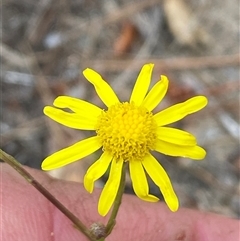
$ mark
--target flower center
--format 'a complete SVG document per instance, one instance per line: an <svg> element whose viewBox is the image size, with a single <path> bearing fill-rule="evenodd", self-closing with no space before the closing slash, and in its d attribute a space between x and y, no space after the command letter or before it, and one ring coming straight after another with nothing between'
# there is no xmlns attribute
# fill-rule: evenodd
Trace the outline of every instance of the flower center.
<svg viewBox="0 0 240 241"><path fill-rule="evenodd" d="M103 147L103 151L106 151L110 153L116 158L122 158L126 161L133 160L142 160L146 154L148 154L150 150L153 150L156 139L156 135L157 125L153 118L153 114L144 107L135 106L134 103L123 102L125 103L119 103L112 106L106 111L102 112L97 123L96 130L97 134L101 139Z"/></svg>

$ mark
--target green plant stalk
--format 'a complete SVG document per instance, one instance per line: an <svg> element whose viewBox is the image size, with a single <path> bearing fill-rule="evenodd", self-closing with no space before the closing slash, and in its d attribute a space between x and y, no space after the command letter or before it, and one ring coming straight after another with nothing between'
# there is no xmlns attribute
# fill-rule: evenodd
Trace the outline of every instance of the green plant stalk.
<svg viewBox="0 0 240 241"><path fill-rule="evenodd" d="M111 215L106 226L106 237L110 234L114 227L116 223L116 217L117 215L121 204L122 198L124 191L125 185L126 173L126 169L127 163L125 162L124 161L123 165L121 178L119 187L117 195L114 202L113 207L111 214ZM103 238L99 240L102 241L106 240Z"/></svg>
<svg viewBox="0 0 240 241"><path fill-rule="evenodd" d="M0 159L7 163L12 167L22 176L43 195L54 205L69 219L70 219L77 229L78 229L91 241L95 241L95 240L91 235L87 227L72 213L61 203L46 189L25 170L19 162L18 162L11 156L0 149Z"/></svg>

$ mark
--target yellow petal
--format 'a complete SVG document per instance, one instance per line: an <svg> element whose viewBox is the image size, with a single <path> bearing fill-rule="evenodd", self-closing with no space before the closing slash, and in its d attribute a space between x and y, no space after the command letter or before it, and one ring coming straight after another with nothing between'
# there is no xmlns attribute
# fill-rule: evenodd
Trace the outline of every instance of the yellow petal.
<svg viewBox="0 0 240 241"><path fill-rule="evenodd" d="M169 82L166 76L162 75L161 76L161 80L156 83L147 95L145 99L143 101L142 105L148 109L150 111L151 111L161 102L164 97L166 93L168 88L168 84Z"/></svg>
<svg viewBox="0 0 240 241"><path fill-rule="evenodd" d="M196 96L182 103L177 104L170 107L154 115L154 118L158 125L159 126L167 125L168 124L173 123L183 118L189 114L191 114L200 110L206 106L208 101L207 102L207 98L204 96Z"/></svg>
<svg viewBox="0 0 240 241"><path fill-rule="evenodd" d="M76 143L76 144L73 145L54 153L46 158L43 162L42 165L42 169L45 170L53 170L53 169L61 167L78 160L89 155L99 149L102 145L99 138L100 137L94 136Z"/></svg>
<svg viewBox="0 0 240 241"><path fill-rule="evenodd" d="M84 113L82 114L87 115L88 115L89 118L95 118L99 116L103 110L98 107L86 101L79 99L67 96L60 96L55 99L53 104L55 107L62 108L68 108L72 110L74 112L78 114Z"/></svg>
<svg viewBox="0 0 240 241"><path fill-rule="evenodd" d="M147 156L142 163L146 171L149 175L153 181L160 189L164 197L164 199L170 209L170 210L174 212L178 210L179 206L179 202L177 197L174 191L170 180L167 174L163 168L155 158L150 154L151 155L147 155Z"/></svg>
<svg viewBox="0 0 240 241"><path fill-rule="evenodd" d="M157 132L157 138L163 141L179 145L190 146L194 146L197 144L196 139L193 135L187 132L177 129L169 127L158 127Z"/></svg>
<svg viewBox="0 0 240 241"><path fill-rule="evenodd" d="M107 107L111 106L117 103L119 103L119 100L115 93L108 83L104 80L102 78L98 73L91 69L88 68L83 71L83 74L88 81L93 84L98 95L103 102Z"/></svg>
<svg viewBox="0 0 240 241"><path fill-rule="evenodd" d="M156 197L152 195L149 195L149 188L145 172L144 171L142 164L140 161L134 161L134 160L129 162L129 166L130 176L131 178L134 191L139 198L145 201L153 202L157 202L159 199Z"/></svg>
<svg viewBox="0 0 240 241"><path fill-rule="evenodd" d="M161 140L158 140L156 141L155 150L166 155L175 156L177 156L189 158L197 160L200 160L204 158L206 154L206 151L202 148L199 146L188 146L178 145L166 142Z"/></svg>
<svg viewBox="0 0 240 241"><path fill-rule="evenodd" d="M105 216L109 211L116 197L118 191L121 178L123 162L122 158L117 160L113 158L110 170L110 172L108 180L105 185L99 199L98 207L98 211L100 215Z"/></svg>
<svg viewBox="0 0 240 241"><path fill-rule="evenodd" d="M106 172L111 161L113 157L109 153L105 152L104 152L98 160L91 165L87 171L87 172L84 177L84 186L87 191L91 193L92 193L94 185L94 182L98 179Z"/></svg>
<svg viewBox="0 0 240 241"><path fill-rule="evenodd" d="M151 64L145 64L142 68L139 74L132 92L130 99L130 103L133 102L138 106L140 106L145 97L149 87L151 79L152 72L154 65L154 64L149 63Z"/></svg>
<svg viewBox="0 0 240 241"><path fill-rule="evenodd" d="M86 112L77 113L70 113L63 110L58 109L54 107L49 106L45 106L43 111L45 115L49 117L55 121L65 126L76 129L87 130L94 130L96 129L97 117L94 117L90 115L86 114Z"/></svg>

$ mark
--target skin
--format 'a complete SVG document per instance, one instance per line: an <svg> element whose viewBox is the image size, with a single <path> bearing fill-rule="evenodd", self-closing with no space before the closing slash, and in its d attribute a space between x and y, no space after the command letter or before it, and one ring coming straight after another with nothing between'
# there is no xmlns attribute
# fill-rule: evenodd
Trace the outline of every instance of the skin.
<svg viewBox="0 0 240 241"><path fill-rule="evenodd" d="M222 241L238 241L240 236L239 226L239 221L215 214L180 208L180 210L174 213L169 210L164 203L149 203L141 200L134 196L128 195L124 195L121 207L117 217L117 223L111 235L105 241L196 241L211 241L215 240ZM6 164L0 164L0 231L0 240L31 241L84 241L88 239L74 228L71 222L43 196L33 187L28 183L14 170ZM88 226L95 222L101 222L106 223L107 217L102 217L97 214L97 204L99 196L101 190L96 189L93 194L89 194L83 187L82 184L53 179L49 177L46 173L25 167L29 172L44 186Z"/></svg>

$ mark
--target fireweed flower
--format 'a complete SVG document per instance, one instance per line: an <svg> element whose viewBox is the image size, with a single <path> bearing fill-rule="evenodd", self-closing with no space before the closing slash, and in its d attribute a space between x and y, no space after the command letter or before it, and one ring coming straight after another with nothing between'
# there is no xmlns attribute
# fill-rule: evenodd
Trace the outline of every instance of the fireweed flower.
<svg viewBox="0 0 240 241"><path fill-rule="evenodd" d="M129 169L134 191L140 199L151 202L157 202L158 198L150 194L146 174L147 172L153 181L160 189L164 197L166 203L171 211L176 211L179 206L178 199L174 191L170 180L167 174L163 168L150 152L155 151L172 156L181 156L199 160L204 158L206 154L205 150L197 145L196 138L190 133L174 128L165 126L183 118L187 115L198 111L207 105L207 99L203 96L196 96L182 103L174 105L155 114L151 112L161 101L167 92L168 84L168 80L166 76L161 76L161 78L148 93L153 68L154 64L145 64L142 68L133 89L129 102L120 102L114 91L102 78L98 73L93 70L88 68L83 71L83 74L88 81L93 84L98 95L108 109L104 110L86 101L66 96L58 96L53 103L54 107L48 106L44 107L44 114L61 124L71 128L86 130L93 130L96 134L92 137L80 141L47 157L42 164L42 170L49 170L61 167L78 160L102 148L103 153L98 160L93 163L88 170L84 178L84 186L87 191L92 193L94 186L94 182L102 176L110 165L110 172L109 177L101 193L98 205L98 211L103 217L108 213L115 199L118 190L122 172L122 167L124 162L129 162ZM65 110L69 108L72 112Z"/></svg>

